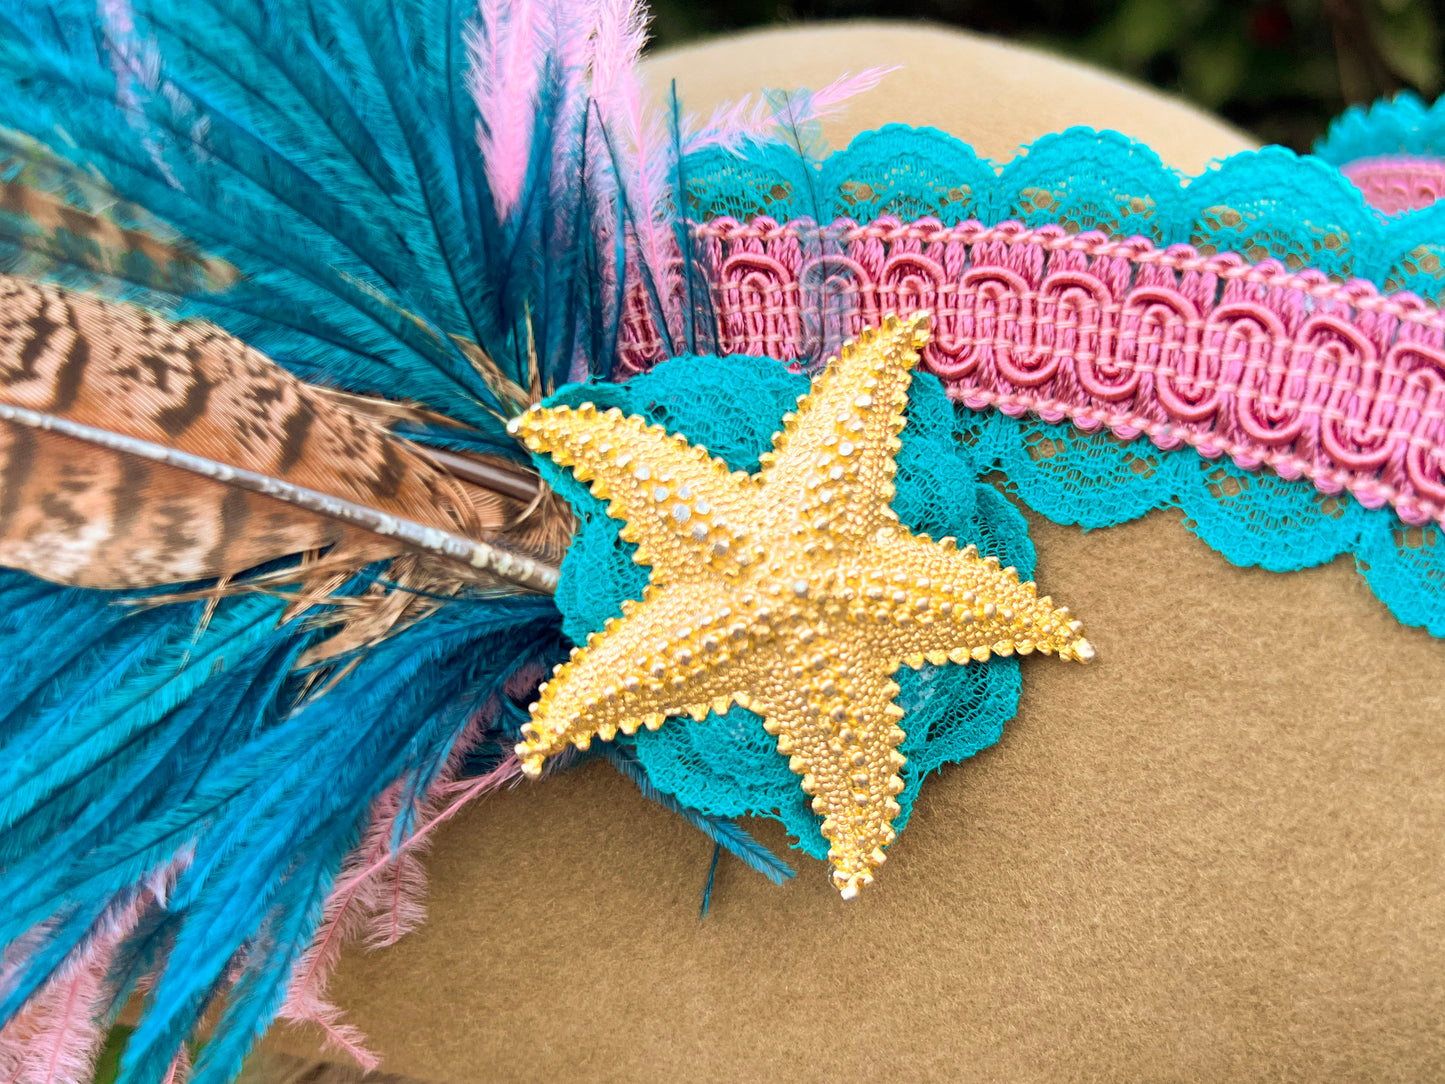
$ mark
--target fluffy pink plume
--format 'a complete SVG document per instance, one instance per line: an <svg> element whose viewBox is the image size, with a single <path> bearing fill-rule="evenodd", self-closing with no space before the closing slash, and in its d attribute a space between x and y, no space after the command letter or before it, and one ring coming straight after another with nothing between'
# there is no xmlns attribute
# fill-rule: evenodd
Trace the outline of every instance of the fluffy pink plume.
<svg viewBox="0 0 1445 1084"><path fill-rule="evenodd" d="M506 219L519 202L529 165L540 76L548 42L544 29L549 5L525 1L516 4L506 0L481 0L477 21L467 29L466 40L470 63L467 83L480 113L476 135L498 216Z"/></svg>
<svg viewBox="0 0 1445 1084"><path fill-rule="evenodd" d="M112 909L86 943L0 1032L0 1078L8 1084L86 1084L93 1079L95 1060L105 1040L104 1025L109 1016L115 992L107 977L117 948L137 924L144 910L154 902L154 897L144 890L133 893L131 900Z"/></svg>
<svg viewBox="0 0 1445 1084"><path fill-rule="evenodd" d="M379 858L384 859L390 852L390 834L399 809L400 783L391 785L374 803L372 818L357 849L349 857L326 905L323 920L311 945L298 963L278 1019L293 1023L314 1025L322 1032L326 1046L351 1058L368 1073L378 1068L379 1058L367 1048L362 1031L342 1020L342 1010L325 998L325 991L344 946L364 938L368 922L377 905L377 883L374 877L357 876L357 866L368 867Z"/></svg>
<svg viewBox="0 0 1445 1084"><path fill-rule="evenodd" d="M133 32L134 26L133 11L128 0L100 0L99 7L99 13L112 33L128 36Z"/></svg>
<svg viewBox="0 0 1445 1084"><path fill-rule="evenodd" d="M188 1047L183 1043L177 1053L161 1084L186 1084L190 1080L192 1065Z"/></svg>
<svg viewBox="0 0 1445 1084"><path fill-rule="evenodd" d="M750 95L736 102L720 105L706 124L698 126L691 117L685 126L691 131L684 138L685 152L715 146L731 151L739 151L746 143L776 140L803 126L819 122L841 112L852 99L877 87L885 77L899 70L899 66L869 68L855 75L845 75L816 92L801 90L789 92L781 103L776 94Z"/></svg>
<svg viewBox="0 0 1445 1084"><path fill-rule="evenodd" d="M598 22L598 5L590 0L481 0L477 19L468 29L466 39L470 63L467 83L480 113L476 136L499 217L505 219L519 206L534 153L535 123L545 68L550 62L558 96L551 149L553 189L577 184L577 143L586 102L586 84L591 46Z"/></svg>
<svg viewBox="0 0 1445 1084"><path fill-rule="evenodd" d="M349 1057L369 1073L378 1067L380 1059L368 1048L362 1031L343 1020L342 1010L326 998L326 987L345 947L360 942L370 949L391 945L425 921L426 874L421 860L433 830L456 814L466 803L521 777L520 763L512 756L485 776L459 781L454 778L466 751L476 743L476 730L472 729L458 742L444 772L428 793L421 811L421 826L396 850L391 847L397 818L403 814L401 783L392 784L376 801L368 829L344 866L326 906L324 918L311 947L299 962L279 1018L294 1024L310 1024L320 1028L327 1046Z"/></svg>
<svg viewBox="0 0 1445 1084"><path fill-rule="evenodd" d="M587 106L593 42L598 26L598 5L592 0L552 0L549 23L551 51L562 82L553 149L553 188L576 186L579 179L582 121Z"/></svg>
<svg viewBox="0 0 1445 1084"><path fill-rule="evenodd" d="M648 277L662 307L662 322L675 344L682 341L686 317L679 253L673 226L677 211L673 204L670 176L676 160L661 114L651 106L636 69L647 38L647 9L642 0L600 0L592 68L592 97L606 137L593 140L589 176L603 206L620 181L629 216L628 231L638 272Z"/></svg>

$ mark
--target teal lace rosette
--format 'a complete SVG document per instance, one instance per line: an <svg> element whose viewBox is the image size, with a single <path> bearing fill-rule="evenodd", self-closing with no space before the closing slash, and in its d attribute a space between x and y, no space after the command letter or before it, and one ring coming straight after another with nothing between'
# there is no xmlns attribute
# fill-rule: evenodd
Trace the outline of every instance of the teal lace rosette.
<svg viewBox="0 0 1445 1084"><path fill-rule="evenodd" d="M809 379L768 358L678 357L624 384L570 385L548 400L548 405L589 403L642 416L707 448L734 469L753 471L785 414L808 388ZM820 820L756 714L738 708L697 722L680 718L630 739L651 783L683 804L716 816L764 815L779 819L806 853L823 859L829 846L819 832ZM954 535L1032 576L1036 556L1024 517L992 486L979 482L981 450L966 437L940 383L930 375L915 376L899 457L894 509L907 528L935 537ZM904 827L924 777L944 763L960 761L996 742L1018 706L1021 673L1016 658L999 658L986 665L951 665L898 671L907 763L896 828ZM556 599L566 635L578 644L620 611L624 599L641 597L649 571L632 560L636 547L620 539L621 523L569 473L542 456L537 458L545 480L576 510L580 526L562 568Z"/></svg>

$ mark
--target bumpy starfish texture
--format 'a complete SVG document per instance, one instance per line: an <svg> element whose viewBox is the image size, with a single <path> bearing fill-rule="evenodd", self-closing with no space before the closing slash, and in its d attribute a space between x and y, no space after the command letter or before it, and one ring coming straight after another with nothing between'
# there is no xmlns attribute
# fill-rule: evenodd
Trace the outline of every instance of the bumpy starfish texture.
<svg viewBox="0 0 1445 1084"><path fill-rule="evenodd" d="M625 525L621 537L638 545L636 560L652 569L642 601L629 603L544 683L516 750L527 774L538 775L545 759L567 747L661 725L670 714L700 718L735 704L758 712L823 819L834 883L849 900L869 883L895 833L904 734L892 675L899 665L987 662L991 655L1040 651L1086 662L1094 655L1079 623L994 558L908 532L889 508L911 373L928 333L926 316L892 319L843 347L784 423L755 475L737 472L687 440L615 410L535 408L512 423L529 448L571 468Z"/></svg>

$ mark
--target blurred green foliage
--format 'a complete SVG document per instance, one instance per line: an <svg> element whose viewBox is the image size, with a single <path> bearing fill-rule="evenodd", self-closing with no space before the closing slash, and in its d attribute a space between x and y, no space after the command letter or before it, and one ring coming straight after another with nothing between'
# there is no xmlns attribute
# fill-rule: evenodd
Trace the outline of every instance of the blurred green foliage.
<svg viewBox="0 0 1445 1084"><path fill-rule="evenodd" d="M1429 101L1440 93L1442 80L1441 25L1445 17L1443 0L1007 0L689 0L653 0L657 42L666 45L738 29L777 23L861 17L928 20L1035 44L1109 68L1181 95L1256 134L1261 139L1305 150L1345 106L1413 88Z"/></svg>
<svg viewBox="0 0 1445 1084"><path fill-rule="evenodd" d="M108 1034L106 1041L97 1059L94 1084L113 1084L119 1074L119 1062L125 1043L133 1029L122 1025L115 1025Z"/></svg>

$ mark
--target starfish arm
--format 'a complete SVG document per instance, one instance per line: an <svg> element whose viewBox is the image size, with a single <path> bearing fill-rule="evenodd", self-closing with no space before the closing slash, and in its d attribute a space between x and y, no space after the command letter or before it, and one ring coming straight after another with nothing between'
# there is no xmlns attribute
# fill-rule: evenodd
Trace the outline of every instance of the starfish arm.
<svg viewBox="0 0 1445 1084"><path fill-rule="evenodd" d="M756 488L753 479L743 472L731 472L725 463L678 436L614 409L599 411L589 402L576 407L534 408L513 421L512 429L532 451L549 454L559 465L570 466L578 480L589 483L592 494L608 503L608 515L626 521L621 537L638 545L636 561L652 567L654 584L693 578L712 572L731 573L747 558L748 498Z"/></svg>
<svg viewBox="0 0 1445 1084"><path fill-rule="evenodd" d="M797 521L842 539L862 540L879 527L897 521L889 505L894 495L895 455L899 449L912 368L927 337L927 317L919 315L901 321L889 316L878 330L865 330L856 343L847 343L800 400L795 413L784 417L784 429L775 436L773 451L762 456L760 475L769 500L794 508Z"/></svg>
<svg viewBox="0 0 1445 1084"><path fill-rule="evenodd" d="M1039 597L1032 581L1020 582L1015 568L1000 568L997 558L980 558L972 545L960 551L951 538L936 542L898 527L880 530L862 553L850 583L855 594L849 615L860 628L860 637L884 656L915 668L925 663L985 661L993 654L1057 653L1060 658L1088 662L1094 657L1093 646L1084 638L1082 625L1047 596Z"/></svg>
<svg viewBox="0 0 1445 1084"><path fill-rule="evenodd" d="M887 662L856 646L831 657L800 658L806 676L797 678L799 667L777 668L775 677L751 696L746 705L763 715L765 728L777 737L778 752L789 756L791 769L802 777L801 786L811 797L814 811L823 815L822 833L829 841L833 881L847 900L855 897L862 886L873 882L872 869L885 861L883 849L897 836L891 821L901 812L895 796L905 787L898 773L906 760L896 749L906 735L898 725L904 713L893 703L898 691Z"/></svg>
<svg viewBox="0 0 1445 1084"><path fill-rule="evenodd" d="M527 775L537 776L545 759L572 745L585 750L594 737L609 741L620 731L631 735L642 725L655 730L670 715L687 713L700 720L709 710L725 711L747 685L746 659L755 629L731 606L720 584L695 583L672 589L649 588L640 603L625 602L623 617L613 618L543 684L515 750Z"/></svg>
<svg viewBox="0 0 1445 1084"><path fill-rule="evenodd" d="M544 684L515 750L527 775L538 776L547 757L684 713L697 718L735 703L759 712L822 819L835 883L849 899L873 879L900 814L902 718L892 675L900 665L988 660L991 655L1040 651L1086 662L1095 654L1079 624L994 559L907 532L890 509L911 371L926 337L926 318L892 319L842 350L786 419L756 477L734 472L700 448L616 410L535 408L512 424L527 446L569 467L626 524L621 536L638 544L637 560L652 567L651 582L640 603L630 603Z"/></svg>

